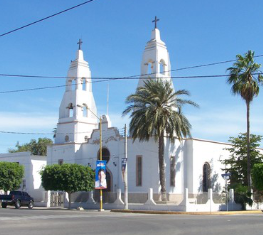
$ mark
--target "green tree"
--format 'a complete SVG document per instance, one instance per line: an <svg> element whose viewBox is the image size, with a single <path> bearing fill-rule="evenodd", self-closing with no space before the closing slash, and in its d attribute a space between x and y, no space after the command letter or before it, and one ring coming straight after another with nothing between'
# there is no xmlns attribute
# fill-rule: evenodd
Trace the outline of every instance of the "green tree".
<svg viewBox="0 0 263 235"><path fill-rule="evenodd" d="M247 184L249 192L251 189L251 168L250 160L251 162L250 149L250 105L253 100L259 93L259 86L263 81L262 75L258 73L261 65L254 62L254 52L250 50L244 56L238 55L236 57L236 61L232 67L228 68L229 74L228 83L232 85L231 90L233 93L239 95L245 100L247 109L247 177L248 182Z"/></svg>
<svg viewBox="0 0 263 235"><path fill-rule="evenodd" d="M19 141L16 145L16 149L8 149L9 153L22 152L30 151L32 155L36 155L45 156L47 155L47 145L53 144L53 142L51 139L47 138L39 138L37 142L35 139L33 139L28 143L21 145L20 146Z"/></svg>
<svg viewBox="0 0 263 235"><path fill-rule="evenodd" d="M227 173L231 173L230 180L229 188L233 188L235 191L235 198L236 202L241 204L245 210L245 203L252 203L250 196L251 194L248 186L248 182L247 177L248 179L247 164L248 160L247 155L247 133L241 133L236 137L230 137L229 141L231 144L231 148L225 148L230 152L230 156L227 160L223 160L220 162L226 165L224 169ZM263 161L263 155L259 152L258 148L263 137L259 135L250 134L250 168L253 168L254 165ZM253 189L256 191L256 188Z"/></svg>
<svg viewBox="0 0 263 235"><path fill-rule="evenodd" d="M257 163L259 164L255 164L252 169L252 175L253 183L254 187L258 189L259 190L263 191L263 163Z"/></svg>
<svg viewBox="0 0 263 235"><path fill-rule="evenodd" d="M23 177L24 173L24 168L23 166L18 164L19 163L7 162L0 162L0 189L4 190L5 192L15 190L19 188L22 182Z"/></svg>
<svg viewBox="0 0 263 235"><path fill-rule="evenodd" d="M94 186L94 181L95 173L90 167L76 164L63 164L61 165L56 164L52 165L48 165L40 171L41 177L42 185L45 190L63 191L68 193L69 197L69 209L71 209L71 194L75 192L82 191L89 191L93 190Z"/></svg>
<svg viewBox="0 0 263 235"><path fill-rule="evenodd" d="M173 143L176 137L181 141L183 137L191 136L190 131L191 125L182 112L182 106L185 104L189 104L198 107L197 104L189 100L180 99L179 95L189 95L189 92L185 90L174 91L170 82L158 80L148 80L145 82L143 87L137 87L136 93L129 95L126 99L126 104L130 105L123 111L123 115L130 113L131 120L129 127L131 135L134 141L137 139L140 141L148 141L152 136L158 144L159 150L158 149L159 167L159 175L161 188L162 200L166 201L165 171L164 156L164 138L168 137Z"/></svg>

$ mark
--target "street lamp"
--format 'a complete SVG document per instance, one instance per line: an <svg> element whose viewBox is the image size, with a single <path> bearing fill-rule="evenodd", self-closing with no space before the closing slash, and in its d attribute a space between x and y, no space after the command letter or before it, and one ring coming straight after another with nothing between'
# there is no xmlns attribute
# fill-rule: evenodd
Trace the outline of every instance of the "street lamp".
<svg viewBox="0 0 263 235"><path fill-rule="evenodd" d="M100 121L99 125L100 135L100 161L102 161L102 118L97 116L92 110L88 108L93 115ZM103 206L103 196L102 189L100 189L100 207L99 211L104 211Z"/></svg>

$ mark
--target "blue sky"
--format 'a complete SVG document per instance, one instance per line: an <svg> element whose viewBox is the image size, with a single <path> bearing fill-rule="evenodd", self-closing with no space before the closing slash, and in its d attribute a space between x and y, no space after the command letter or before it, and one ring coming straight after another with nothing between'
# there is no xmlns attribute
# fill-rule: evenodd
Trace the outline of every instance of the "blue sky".
<svg viewBox="0 0 263 235"><path fill-rule="evenodd" d="M172 0L95 0L93 2L40 23L0 38L0 74L18 74L52 76L66 76L71 60L75 59L75 55L79 38L83 40L84 57L89 63L93 77L122 77L140 74L140 65L144 48L149 39L154 25L151 21L157 16L161 19L158 23L162 39L166 44L169 51L172 69L235 59L236 54L243 54L249 50L254 50L256 55L263 55L262 36L262 18L263 2L252 0L233 0L229 1L193 0L186 1ZM185 113L192 124L192 137L223 142L227 142L230 136L236 136L241 132L246 132L246 107L244 102L240 97L231 95L230 87L226 82L226 78L195 78L191 79L173 79L175 89L187 89L192 94L190 98L199 104L200 108L185 107ZM65 88L56 89L0 94L0 131L32 132L37 133L51 133L58 120L58 110ZM49 0L43 1L37 0L17 1L12 0L0 2L0 34L73 6L84 1L59 0L53 1ZM128 119L120 116L126 106L124 101L127 96L135 91L138 80L120 80L109 82L110 93L109 106L109 112L113 125L122 128L124 123L128 123ZM65 85L65 79L45 78L22 78L0 77L1 84L0 91L4 91L48 86ZM263 111L262 107L263 93L261 86L261 93L253 102L251 108L251 133L263 134ZM28 142L33 138L48 137L52 139L52 135L26 135L0 134L0 152L4 153L9 148L13 148L18 140L21 144ZM226 70L232 63L173 72L172 76L209 75L226 74ZM108 82L93 83L93 89L99 115L106 113L107 88ZM255 62L263 63L263 57L258 57Z"/></svg>

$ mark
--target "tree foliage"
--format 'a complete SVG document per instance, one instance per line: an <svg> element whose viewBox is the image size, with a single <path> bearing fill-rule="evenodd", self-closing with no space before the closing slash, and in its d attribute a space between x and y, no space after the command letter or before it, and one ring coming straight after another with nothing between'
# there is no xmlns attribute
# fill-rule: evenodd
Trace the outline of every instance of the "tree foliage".
<svg viewBox="0 0 263 235"><path fill-rule="evenodd" d="M180 140L184 137L192 136L190 135L191 124L184 115L182 111L183 105L188 104L198 107L197 104L189 100L180 99L179 96L184 95L189 95L189 92L185 90L179 90L175 92L171 83L167 81L163 81L160 79L155 80L151 79L145 82L143 87L137 87L136 93L132 94L126 98L126 104L130 105L123 111L123 115L130 113L131 120L129 126L131 135L133 140L138 139L141 141L147 141L151 138L154 138L157 143L158 140L159 150L159 166L161 191L162 195L162 200L166 200L165 174L164 151L164 138L166 137L170 138L173 143L176 137Z"/></svg>
<svg viewBox="0 0 263 235"><path fill-rule="evenodd" d="M19 141L16 145L16 148L14 149L8 149L9 153L22 152L30 151L32 155L36 155L45 156L47 155L47 145L49 145L53 143L53 142L51 139L47 138L39 138L37 142L35 139L33 139L28 143L21 145L20 146Z"/></svg>
<svg viewBox="0 0 263 235"><path fill-rule="evenodd" d="M245 208L245 202L250 204L253 202L250 198L251 193L248 186L248 182L247 177L248 177L247 168L247 133L241 133L236 137L230 137L229 142L233 145L229 148L225 148L231 153L229 159L223 160L221 162L226 165L224 169L227 173L231 173L230 180L229 188L233 188L235 191L235 198L236 202L241 203ZM259 152L258 148L263 137L259 135L250 134L250 168L252 168L255 164L263 162L263 155ZM256 189L254 187L254 192Z"/></svg>
<svg viewBox="0 0 263 235"><path fill-rule="evenodd" d="M232 67L228 68L229 74L228 83L232 85L231 90L233 93L239 95L245 100L247 109L247 181L247 185L250 192L251 186L251 174L250 139L250 104L254 97L258 96L259 92L259 84L262 84L263 80L263 77L258 69L262 66L254 62L254 52L250 50L244 55L246 56L238 55L236 57L236 61Z"/></svg>
<svg viewBox="0 0 263 235"><path fill-rule="evenodd" d="M0 189L4 190L5 192L15 190L19 188L22 182L23 177L24 173L24 168L23 166L18 164L19 163L7 162L0 162Z"/></svg>
<svg viewBox="0 0 263 235"><path fill-rule="evenodd" d="M89 191L93 190L94 186L94 181L95 173L90 167L76 164L67 164L67 163L60 165L56 164L52 165L48 165L40 171L41 177L42 185L45 190L62 191L69 193L69 209L71 205L71 194L75 192L82 191Z"/></svg>
<svg viewBox="0 0 263 235"><path fill-rule="evenodd" d="M254 187L259 190L263 191L263 163L257 163L259 164L255 164L252 169L252 178Z"/></svg>

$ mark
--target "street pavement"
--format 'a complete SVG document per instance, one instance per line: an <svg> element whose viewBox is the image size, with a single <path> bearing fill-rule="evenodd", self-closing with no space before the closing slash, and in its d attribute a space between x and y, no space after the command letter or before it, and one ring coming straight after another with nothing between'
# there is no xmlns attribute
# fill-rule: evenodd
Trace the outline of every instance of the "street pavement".
<svg viewBox="0 0 263 235"><path fill-rule="evenodd" d="M14 209L10 207L5 209L0 208L0 235L11 235L15 234L24 235L79 235L94 234L98 235L105 234L109 235L114 234L123 234L127 235L148 234L155 235L159 234L164 235L182 235L212 235L232 235L236 234L241 235L263 235L263 214L222 215L189 215L185 214L175 215L164 215L121 213L115 213L107 211L101 212L89 210L82 211L58 209L59 210L39 209L36 208L32 210L26 208Z"/></svg>

